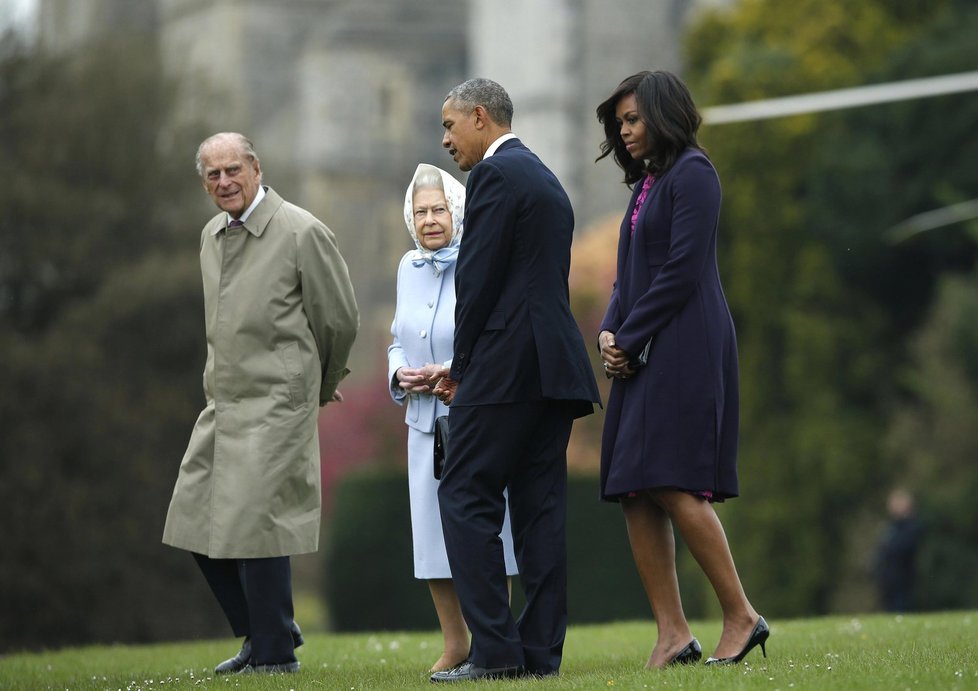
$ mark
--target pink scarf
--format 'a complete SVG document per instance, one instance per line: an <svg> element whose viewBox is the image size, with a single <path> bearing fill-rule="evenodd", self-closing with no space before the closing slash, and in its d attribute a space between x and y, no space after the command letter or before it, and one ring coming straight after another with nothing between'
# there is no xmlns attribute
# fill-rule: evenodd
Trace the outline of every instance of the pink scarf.
<svg viewBox="0 0 978 691"><path fill-rule="evenodd" d="M631 218L631 225L630 232L632 236L634 235L637 219L641 209L649 193L651 186L655 180L654 176L650 175L646 175L643 185L635 204Z"/></svg>

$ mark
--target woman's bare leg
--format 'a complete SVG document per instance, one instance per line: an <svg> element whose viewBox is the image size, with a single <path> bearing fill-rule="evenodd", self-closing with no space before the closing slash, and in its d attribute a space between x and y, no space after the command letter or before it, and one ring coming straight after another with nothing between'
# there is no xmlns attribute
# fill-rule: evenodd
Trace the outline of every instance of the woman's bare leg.
<svg viewBox="0 0 978 691"><path fill-rule="evenodd" d="M429 579L428 584L444 640L444 648L443 653L439 659L432 667L430 671L439 671L449 669L463 661L467 658L469 651L469 633L463 617L459 602L451 579Z"/></svg>
<svg viewBox="0 0 978 691"><path fill-rule="evenodd" d="M713 656L719 658L735 656L743 649L759 616L747 598L738 575L722 525L712 505L704 499L680 490L655 490L651 496L667 514L678 528L683 539L710 582L717 596L723 614L723 630Z"/></svg>
<svg viewBox="0 0 978 691"><path fill-rule="evenodd" d="M647 493L634 497L621 500L634 560L654 614L658 632L657 641L646 664L646 668L661 667L669 663L693 638L682 607L675 562L675 541L670 517Z"/></svg>

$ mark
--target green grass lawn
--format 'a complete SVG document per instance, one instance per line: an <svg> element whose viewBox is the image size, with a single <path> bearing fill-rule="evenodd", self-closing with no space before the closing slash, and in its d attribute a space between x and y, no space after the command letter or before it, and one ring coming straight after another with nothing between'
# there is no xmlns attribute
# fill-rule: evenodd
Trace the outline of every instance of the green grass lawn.
<svg viewBox="0 0 978 691"><path fill-rule="evenodd" d="M568 633L562 670L558 679L479 682L478 688L617 689L861 689L978 690L978 611L907 616L875 615L794 620L769 619L772 630L765 659L756 648L741 665L722 668L695 666L652 671L642 669L655 635L653 622L634 622L572 627ZM146 646L99 646L40 653L13 654L0 658L0 689L103 689L130 691L153 689L332 689L336 690L432 688L425 670L440 653L440 635L436 633L385 632L369 634L309 634L298 655L303 669L295 675L212 677L213 665L237 651L237 641L231 639ZM719 634L719 622L694 622L694 631L708 655Z"/></svg>

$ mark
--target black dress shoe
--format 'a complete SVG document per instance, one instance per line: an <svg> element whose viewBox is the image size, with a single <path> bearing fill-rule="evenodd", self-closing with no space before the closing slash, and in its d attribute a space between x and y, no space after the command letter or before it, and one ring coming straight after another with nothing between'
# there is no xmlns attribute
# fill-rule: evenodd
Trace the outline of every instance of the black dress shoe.
<svg viewBox="0 0 978 691"><path fill-rule="evenodd" d="M250 637L246 636L238 653L234 656L216 666L214 673L218 675L241 672L251 662L251 646ZM293 640L294 648L298 648L304 644L304 639L298 625L293 621L290 628Z"/></svg>
<svg viewBox="0 0 978 691"><path fill-rule="evenodd" d="M297 661L274 664L264 664L260 665L248 664L237 673L241 674L253 674L257 673L274 674L294 673L299 671L301 664Z"/></svg>
<svg viewBox="0 0 978 691"><path fill-rule="evenodd" d="M245 637L241 648L237 654L217 665L214 670L215 675L229 674L239 672L249 664L251 657L251 645L249 637Z"/></svg>
<svg viewBox="0 0 978 691"><path fill-rule="evenodd" d="M693 664L699 661L702 655L702 649L697 639L693 638L687 646L680 651L666 664L671 665Z"/></svg>
<svg viewBox="0 0 978 691"><path fill-rule="evenodd" d="M297 623L293 619L290 629L293 639L294 649L298 648L304 644L304 639L302 635L301 631Z"/></svg>
<svg viewBox="0 0 978 691"><path fill-rule="evenodd" d="M770 634L770 629L763 617L759 617L758 621L755 625L743 649L736 655L732 657L722 658L709 657L703 664L712 666L717 665L729 665L738 663L756 646L760 646L764 657L766 657L765 643Z"/></svg>
<svg viewBox="0 0 978 691"><path fill-rule="evenodd" d="M467 660L452 668L433 673L430 678L431 682L439 683L444 682L471 681L482 679L491 679L514 678L523 675L523 668L518 666L495 668L485 668L479 667Z"/></svg>

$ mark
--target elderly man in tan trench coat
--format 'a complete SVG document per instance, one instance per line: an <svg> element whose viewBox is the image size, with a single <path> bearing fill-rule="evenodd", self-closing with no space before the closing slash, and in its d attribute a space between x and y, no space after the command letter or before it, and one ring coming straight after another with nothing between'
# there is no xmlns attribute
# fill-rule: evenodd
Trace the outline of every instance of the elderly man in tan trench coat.
<svg viewBox="0 0 978 691"><path fill-rule="evenodd" d="M216 667L215 672L293 672L299 668L294 651L303 641L293 617L290 556L318 550L321 498L317 419L320 405L342 399L336 387L349 370L345 367L358 327L358 313L347 269L330 230L308 212L283 200L272 188L262 186L260 162L249 139L237 133L218 133L204 141L197 152L197 167L205 188L221 211L202 229L199 258L203 277L207 354L203 383L207 405L198 418L180 468L166 520L162 542L192 552L237 636L245 636L241 651Z"/></svg>

